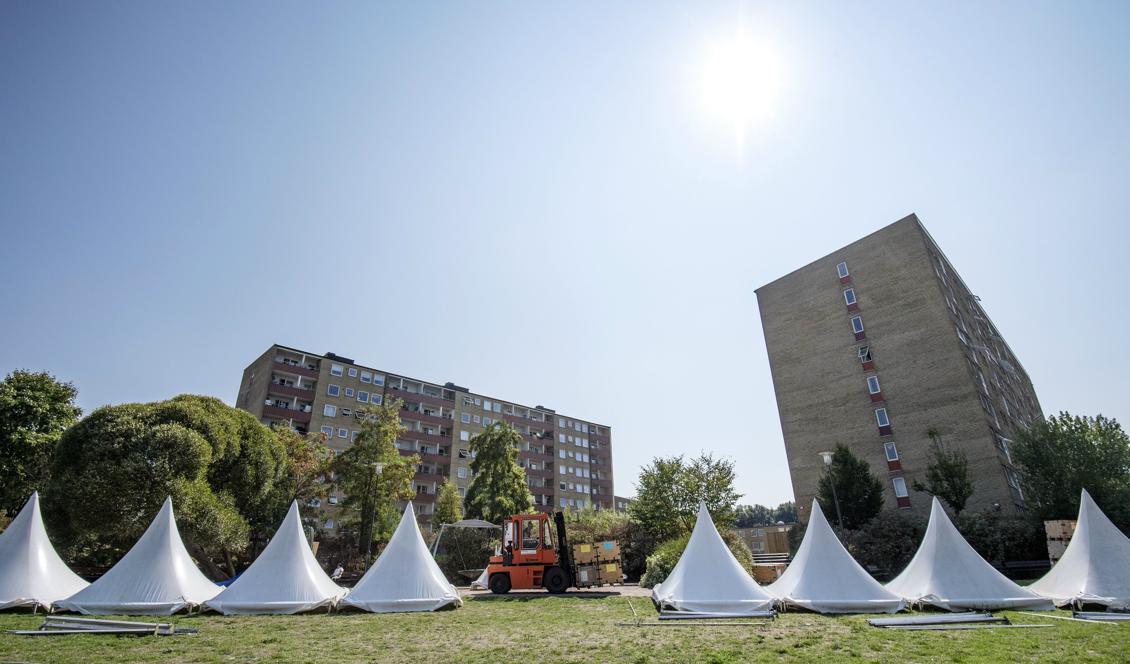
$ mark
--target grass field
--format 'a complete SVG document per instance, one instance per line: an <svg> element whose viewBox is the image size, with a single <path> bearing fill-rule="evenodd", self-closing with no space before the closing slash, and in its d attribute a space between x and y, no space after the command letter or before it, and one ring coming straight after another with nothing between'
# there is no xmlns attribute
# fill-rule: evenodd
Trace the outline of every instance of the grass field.
<svg viewBox="0 0 1130 664"><path fill-rule="evenodd" d="M620 622L634 622L628 599L648 622L655 623L655 614L647 598L615 596L585 598L538 595L525 597L472 596L461 609L429 613L380 615L357 613L254 617L193 616L154 619L200 629L198 635L175 637L59 636L31 638L0 633L0 662L240 662L261 660L308 662L408 661L415 662L586 662L740 662L761 660L826 661L853 659L900 661L1124 661L1130 657L1130 625L1103 625L1051 620L1010 612L1001 612L1018 624L1053 624L1046 629L994 629L960 632L906 632L872 628L859 616L834 618L804 613L787 613L763 626L618 626ZM42 616L0 612L0 629L35 629L42 621Z"/></svg>

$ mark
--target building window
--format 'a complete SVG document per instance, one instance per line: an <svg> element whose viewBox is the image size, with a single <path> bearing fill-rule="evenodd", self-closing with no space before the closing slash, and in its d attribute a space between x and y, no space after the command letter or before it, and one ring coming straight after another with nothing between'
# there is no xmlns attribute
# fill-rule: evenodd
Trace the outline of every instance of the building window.
<svg viewBox="0 0 1130 664"><path fill-rule="evenodd" d="M466 489L463 487L458 487L457 490L460 497L465 497Z"/></svg>
<svg viewBox="0 0 1130 664"><path fill-rule="evenodd" d="M348 376L351 377L356 378L358 375L358 369L352 367L348 369Z"/></svg>
<svg viewBox="0 0 1130 664"><path fill-rule="evenodd" d="M839 278L844 278L849 276L849 272L848 267L846 262L840 262L836 267L837 273Z"/></svg>
<svg viewBox="0 0 1130 664"><path fill-rule="evenodd" d="M855 293L853 288L848 288L843 291L843 295L846 305L854 305L857 301Z"/></svg>
<svg viewBox="0 0 1130 664"><path fill-rule="evenodd" d="M359 432L357 431L352 431L350 439L352 443L356 441L359 434Z"/></svg>
<svg viewBox="0 0 1130 664"><path fill-rule="evenodd" d="M320 432L328 438L332 438L334 434L334 427L330 426L320 426Z"/></svg>
<svg viewBox="0 0 1130 664"><path fill-rule="evenodd" d="M462 413L460 418L462 423L467 424L467 423L471 423L471 415L468 413Z"/></svg>
<svg viewBox="0 0 1130 664"><path fill-rule="evenodd" d="M341 365L335 364L331 364L330 372L332 376L336 376L339 377L343 375L344 367Z"/></svg>
<svg viewBox="0 0 1130 664"><path fill-rule="evenodd" d="M880 387L879 380L877 376L867 376L867 385L869 393L873 395L881 392Z"/></svg>
<svg viewBox="0 0 1130 664"><path fill-rule="evenodd" d="M380 405L383 403L383 396L379 394L373 393L370 398L370 403Z"/></svg>
<svg viewBox="0 0 1130 664"><path fill-rule="evenodd" d="M330 404L324 405L323 415L327 417L335 417L337 413L337 406Z"/></svg>
<svg viewBox="0 0 1130 664"><path fill-rule="evenodd" d="M497 402L496 401L493 405L493 412L497 413L501 413L501 404Z"/></svg>
<svg viewBox="0 0 1130 664"><path fill-rule="evenodd" d="M853 332L860 334L864 332L864 327L863 322L861 316L854 316L850 319Z"/></svg>
<svg viewBox="0 0 1130 664"><path fill-rule="evenodd" d="M378 374L374 374L372 381L373 385L383 386L385 381L385 376Z"/></svg>
<svg viewBox="0 0 1130 664"><path fill-rule="evenodd" d="M884 444L884 449L887 461L889 462L896 461L899 459L895 443L893 442L888 442Z"/></svg>
<svg viewBox="0 0 1130 664"><path fill-rule="evenodd" d="M875 417L879 427L885 427L890 426L890 423L887 412L885 408L879 408L875 410Z"/></svg>
<svg viewBox="0 0 1130 664"><path fill-rule="evenodd" d="M491 402L488 400L484 400L482 406L483 404L483 410L488 411L492 410L491 409Z"/></svg>
<svg viewBox="0 0 1130 664"><path fill-rule="evenodd" d="M862 364L863 363L872 362L872 357L869 345L865 345L858 347L858 356Z"/></svg>
<svg viewBox="0 0 1130 664"><path fill-rule="evenodd" d="M463 441L469 441L470 439L470 432L466 430L462 430L461 432L460 430L460 440Z"/></svg>
<svg viewBox="0 0 1130 664"><path fill-rule="evenodd" d="M894 491L897 498L904 498L908 497L908 493L905 481L902 477L896 477L892 479Z"/></svg>
<svg viewBox="0 0 1130 664"><path fill-rule="evenodd" d="M366 391L357 391L357 400L361 402L368 402L369 393Z"/></svg>
<svg viewBox="0 0 1130 664"><path fill-rule="evenodd" d="M340 392L340 386L332 384L327 384L327 395L332 396L339 396Z"/></svg>
<svg viewBox="0 0 1130 664"><path fill-rule="evenodd" d="M361 382L366 383L372 383L372 376L371 372L362 371L359 378Z"/></svg>
<svg viewBox="0 0 1130 664"><path fill-rule="evenodd" d="M348 430L344 428L339 428L338 431L338 438L344 439L348 437Z"/></svg>
<svg viewBox="0 0 1130 664"><path fill-rule="evenodd" d="M352 415L352 410L348 408L341 408L341 413L343 417L351 417Z"/></svg>
<svg viewBox="0 0 1130 664"><path fill-rule="evenodd" d="M467 469L464 467L458 467L457 472L457 477L460 479L467 479Z"/></svg>

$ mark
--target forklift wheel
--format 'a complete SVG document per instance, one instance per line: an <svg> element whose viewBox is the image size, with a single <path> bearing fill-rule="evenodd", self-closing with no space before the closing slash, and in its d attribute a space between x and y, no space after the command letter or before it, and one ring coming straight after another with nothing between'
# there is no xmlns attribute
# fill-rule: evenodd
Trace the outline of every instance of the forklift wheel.
<svg viewBox="0 0 1130 664"><path fill-rule="evenodd" d="M511 582L508 574L502 573L496 573L490 578L489 585L491 592L495 594L507 594L511 589Z"/></svg>
<svg viewBox="0 0 1130 664"><path fill-rule="evenodd" d="M543 584L549 593L555 594L564 593L568 586L568 578L563 569L559 567L554 567L547 570L543 579Z"/></svg>

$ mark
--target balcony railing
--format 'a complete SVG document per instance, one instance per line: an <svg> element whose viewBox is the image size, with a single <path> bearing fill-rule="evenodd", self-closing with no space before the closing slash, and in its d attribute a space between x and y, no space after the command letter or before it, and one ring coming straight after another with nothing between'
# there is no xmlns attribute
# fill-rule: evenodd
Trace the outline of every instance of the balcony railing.
<svg viewBox="0 0 1130 664"><path fill-rule="evenodd" d="M276 418L293 420L294 422L309 423L311 419L311 412L288 408L283 408L272 405L264 405L263 412L263 417L276 417Z"/></svg>
<svg viewBox="0 0 1130 664"><path fill-rule="evenodd" d="M288 364L280 361L276 359L273 365L273 370L313 378L317 378L319 374L318 370L309 368L305 366Z"/></svg>
<svg viewBox="0 0 1130 664"><path fill-rule="evenodd" d="M272 382L268 388L268 393L278 395L293 396L310 400L314 398L314 389L303 388Z"/></svg>

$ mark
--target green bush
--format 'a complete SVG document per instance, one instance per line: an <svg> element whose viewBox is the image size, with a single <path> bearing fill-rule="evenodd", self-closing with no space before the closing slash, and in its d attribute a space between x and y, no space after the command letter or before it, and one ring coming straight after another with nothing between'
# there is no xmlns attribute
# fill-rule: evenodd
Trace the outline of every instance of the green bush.
<svg viewBox="0 0 1130 664"><path fill-rule="evenodd" d="M1047 560L1048 555L1045 531L1042 522L1028 516L1010 515L993 512L964 513L956 520L956 526L972 547L984 558L994 564L999 565L1005 561Z"/></svg>
<svg viewBox="0 0 1130 664"><path fill-rule="evenodd" d="M686 547L689 541L689 534L663 542L646 560L646 569L640 580L640 586L650 588L663 582L674 568ZM723 540L738 561L747 572L751 574L753 563L753 556L748 546L737 534L730 531L725 531L721 533Z"/></svg>
<svg viewBox="0 0 1130 664"><path fill-rule="evenodd" d="M926 521L918 516L904 512L884 511L864 524L859 528L838 533L845 546L859 564L879 578L891 578L901 572L913 557L921 542L926 530Z"/></svg>

